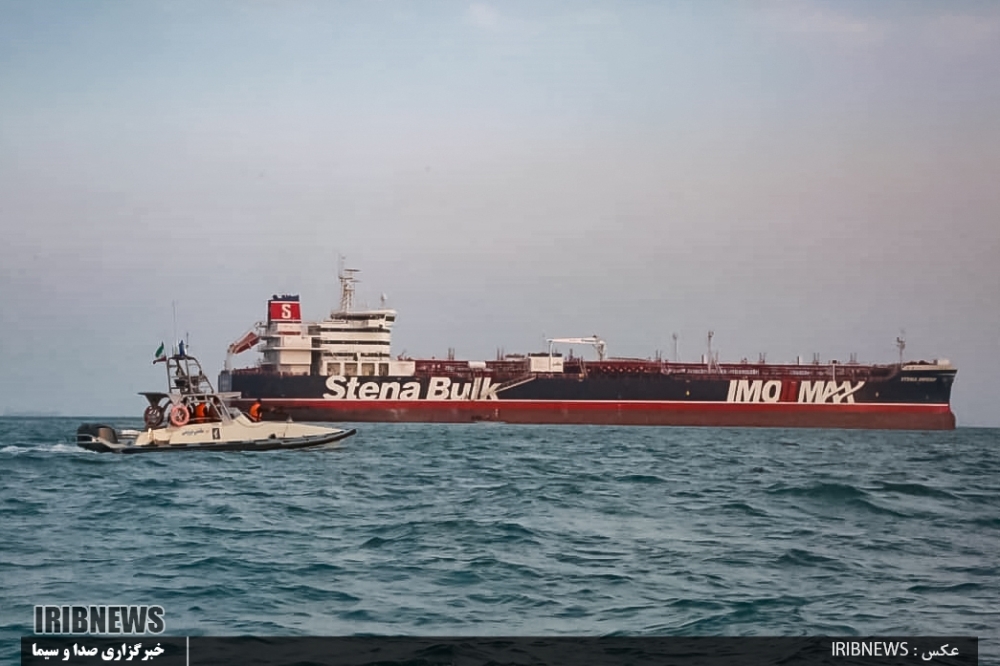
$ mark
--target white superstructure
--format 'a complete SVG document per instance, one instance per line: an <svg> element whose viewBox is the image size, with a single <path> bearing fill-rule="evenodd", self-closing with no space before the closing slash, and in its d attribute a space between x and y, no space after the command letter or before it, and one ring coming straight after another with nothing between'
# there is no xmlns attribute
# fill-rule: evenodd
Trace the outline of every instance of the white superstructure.
<svg viewBox="0 0 1000 666"><path fill-rule="evenodd" d="M261 366L269 371L295 375L307 375L311 372L313 356L313 337L305 332L302 322L295 323L279 321L268 324L260 337L259 351L262 355Z"/></svg>
<svg viewBox="0 0 1000 666"><path fill-rule="evenodd" d="M259 363L262 370L288 375L359 376L409 376L414 374L415 362L405 360L393 360L390 353L392 329L396 318L396 311L383 306L377 309L353 310L353 300L357 269L342 269L339 274L341 289L340 306L320 322L302 322L299 296L274 296L268 301L268 322L258 322L256 339L248 345L246 336L229 347L231 355L249 349L257 341L262 357Z"/></svg>

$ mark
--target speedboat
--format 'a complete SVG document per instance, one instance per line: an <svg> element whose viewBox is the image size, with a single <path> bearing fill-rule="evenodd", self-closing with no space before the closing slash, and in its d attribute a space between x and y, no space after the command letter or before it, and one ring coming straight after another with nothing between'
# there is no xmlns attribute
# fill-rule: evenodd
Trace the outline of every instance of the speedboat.
<svg viewBox="0 0 1000 666"><path fill-rule="evenodd" d="M116 429L108 425L96 423L83 423L77 430L77 444L82 448L94 451L126 454L174 451L259 451L304 449L325 447L356 434L356 429L345 430L295 423L290 420L283 422L253 420L231 405L230 401L240 397L240 393L220 393L215 391L197 360L183 351L178 354L156 360L167 364L168 392L142 392L148 403L143 415L145 430Z"/></svg>

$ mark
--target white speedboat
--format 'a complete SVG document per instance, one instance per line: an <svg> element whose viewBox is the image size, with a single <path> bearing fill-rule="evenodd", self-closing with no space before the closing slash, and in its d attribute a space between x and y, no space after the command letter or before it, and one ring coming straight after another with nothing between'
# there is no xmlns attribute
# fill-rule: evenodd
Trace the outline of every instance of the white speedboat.
<svg viewBox="0 0 1000 666"><path fill-rule="evenodd" d="M77 429L77 443L80 447L97 452L136 453L203 450L210 451L256 451L301 449L323 447L352 436L356 431L301 424L290 421L255 421L230 405L229 400L239 397L238 393L216 393L197 360L183 353L159 360L166 363L169 393L143 392L149 404L144 413L145 430L118 430L105 424L85 423Z"/></svg>

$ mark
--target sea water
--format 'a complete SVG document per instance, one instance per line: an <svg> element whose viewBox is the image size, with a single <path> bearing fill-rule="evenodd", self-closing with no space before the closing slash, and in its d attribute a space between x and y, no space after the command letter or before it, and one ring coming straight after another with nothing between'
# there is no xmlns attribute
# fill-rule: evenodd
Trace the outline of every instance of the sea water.
<svg viewBox="0 0 1000 666"><path fill-rule="evenodd" d="M173 453L127 456L86 452L73 444L78 418L1 418L0 423L0 601L0 659L16 664L19 636L32 634L33 605L161 605L171 635L684 635L978 635L982 663L1000 663L1000 429L918 432L574 426L357 424L358 434L332 450L252 453ZM114 419L116 425L140 428L140 421Z"/></svg>

